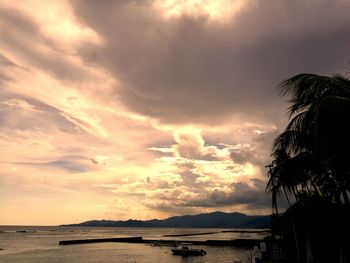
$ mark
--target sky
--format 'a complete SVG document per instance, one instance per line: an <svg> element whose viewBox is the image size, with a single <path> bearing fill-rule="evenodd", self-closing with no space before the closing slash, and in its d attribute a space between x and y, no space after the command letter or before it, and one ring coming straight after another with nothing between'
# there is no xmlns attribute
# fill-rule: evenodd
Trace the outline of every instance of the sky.
<svg viewBox="0 0 350 263"><path fill-rule="evenodd" d="M0 0L0 225L52 225L80 222L93 219L109 219L116 220L166 218L170 216L218 211L263 214L271 214L271 202L265 191L267 178L265 165L269 164L273 139L283 130L288 120L287 99L279 96L278 87L280 82L299 73L310 73L330 75L337 73L347 75L349 71L350 23L350 0L187 0L128 0L122 1L102 0L18 1Z"/></svg>

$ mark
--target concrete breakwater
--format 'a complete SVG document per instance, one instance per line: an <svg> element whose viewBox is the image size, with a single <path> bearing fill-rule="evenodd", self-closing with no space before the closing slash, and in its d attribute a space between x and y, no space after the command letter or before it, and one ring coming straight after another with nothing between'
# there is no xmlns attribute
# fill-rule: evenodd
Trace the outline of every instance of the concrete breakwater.
<svg viewBox="0 0 350 263"><path fill-rule="evenodd" d="M196 245L219 246L231 246L241 248L252 248L264 240L258 239L246 239L224 240L212 240L200 241L178 240L164 240L144 239L141 237L124 237L122 238L109 238L91 239L69 240L65 240L59 241L59 245L69 245L82 244L95 243L112 242L135 243L140 243L149 244L156 243L160 244L165 243L163 244L174 243L183 243Z"/></svg>
<svg viewBox="0 0 350 263"><path fill-rule="evenodd" d="M70 240L65 240L59 241L59 245L68 245L81 244L94 243L113 242L135 243L145 243L142 237L124 237L122 238L108 238L92 239L88 239Z"/></svg>

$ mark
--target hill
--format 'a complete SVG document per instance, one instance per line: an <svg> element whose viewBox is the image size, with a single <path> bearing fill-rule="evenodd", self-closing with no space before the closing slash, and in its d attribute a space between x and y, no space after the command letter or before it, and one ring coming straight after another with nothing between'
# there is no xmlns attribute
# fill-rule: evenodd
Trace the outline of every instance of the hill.
<svg viewBox="0 0 350 263"><path fill-rule="evenodd" d="M195 215L176 216L161 220L157 219L141 221L143 220L132 220L132 219L124 221L102 220L93 220L75 224L61 225L64 226L80 226L103 227L178 227L201 228L270 228L270 216L252 216L239 213L234 213L214 212L212 213L206 213Z"/></svg>

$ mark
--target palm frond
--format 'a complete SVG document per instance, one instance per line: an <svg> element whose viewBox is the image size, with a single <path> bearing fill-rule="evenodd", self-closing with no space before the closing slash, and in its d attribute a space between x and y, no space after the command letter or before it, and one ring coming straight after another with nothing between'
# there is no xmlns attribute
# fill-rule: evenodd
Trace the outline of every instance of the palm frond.
<svg viewBox="0 0 350 263"><path fill-rule="evenodd" d="M287 130L282 133L274 140L273 145L273 151L280 150L280 151L284 151L289 155L296 155L300 152L305 151L312 151L312 146L311 142L312 140L308 134L302 131L291 130Z"/></svg>
<svg viewBox="0 0 350 263"><path fill-rule="evenodd" d="M309 115L309 111L305 110L301 112L300 112L293 117L289 122L289 123L285 129L290 131L293 130L298 131L303 131L301 130L305 129L305 124L307 124L310 118L308 118L310 114ZM307 117L307 121L306 119Z"/></svg>
<svg viewBox="0 0 350 263"><path fill-rule="evenodd" d="M301 111L305 110L312 104L316 101L321 99L325 96L334 95L338 95L350 97L350 80L340 75L335 75L331 77L317 75L315 74L299 74L284 81L280 85L280 95L284 96L288 96L291 98L289 99L290 107L289 105L290 116Z"/></svg>

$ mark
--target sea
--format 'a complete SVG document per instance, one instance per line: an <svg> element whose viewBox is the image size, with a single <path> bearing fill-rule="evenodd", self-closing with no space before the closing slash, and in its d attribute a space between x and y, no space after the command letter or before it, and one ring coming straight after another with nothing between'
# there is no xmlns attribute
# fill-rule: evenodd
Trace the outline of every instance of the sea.
<svg viewBox="0 0 350 263"><path fill-rule="evenodd" d="M65 240L103 238L132 237L143 237L144 239L165 240L182 240L186 241L203 240L228 240L240 238L263 238L263 233L252 233L222 232L235 229L167 228L152 228L86 227L34 226L0 226L0 262L9 263L13 262L20 263L36 263L43 262L52 263L64 262L85 263L92 262L147 263L165 262L174 263L202 263L213 262L217 263L232 262L239 259L244 263L249 251L245 249L239 249L231 247L199 246L190 246L206 250L207 254L203 256L183 256L173 255L171 251L168 247L158 246L151 246L147 244L123 243L96 243L60 246L58 241ZM190 236L166 237L166 235L181 235L183 234L196 234Z"/></svg>

